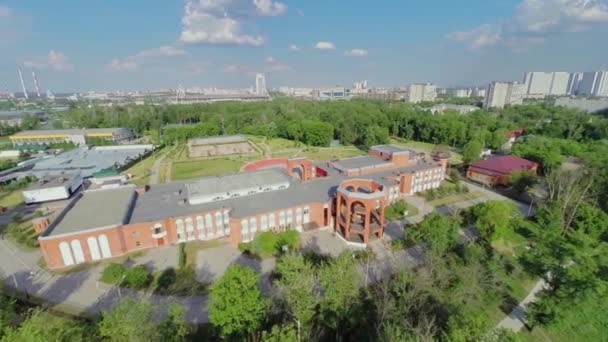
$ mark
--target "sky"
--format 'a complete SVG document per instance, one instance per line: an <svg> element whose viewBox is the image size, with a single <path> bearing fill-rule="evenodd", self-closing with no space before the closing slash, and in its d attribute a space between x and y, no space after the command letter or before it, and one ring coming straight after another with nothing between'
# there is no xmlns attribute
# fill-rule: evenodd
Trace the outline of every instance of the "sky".
<svg viewBox="0 0 608 342"><path fill-rule="evenodd" d="M0 0L0 89L20 90L17 67L22 67L28 89L34 89L30 71L36 71L42 90L64 91L139 90L199 86L246 87L253 85L255 73L264 72L269 86L311 87L340 85L349 86L355 81L366 80L374 86L396 86L416 82L432 82L442 86L482 85L493 80L522 80L525 71L583 71L608 69L608 0L372 0L159 0Z"/></svg>

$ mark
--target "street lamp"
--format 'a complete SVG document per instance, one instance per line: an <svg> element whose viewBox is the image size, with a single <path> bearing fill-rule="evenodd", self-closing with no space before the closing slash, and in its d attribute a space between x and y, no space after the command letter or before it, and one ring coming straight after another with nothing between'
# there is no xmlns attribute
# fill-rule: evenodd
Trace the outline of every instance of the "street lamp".
<svg viewBox="0 0 608 342"><path fill-rule="evenodd" d="M119 294L119 298L122 298L121 293L121 288L120 286L124 279L125 279L126 275L125 273L121 278L117 285L118 292Z"/></svg>

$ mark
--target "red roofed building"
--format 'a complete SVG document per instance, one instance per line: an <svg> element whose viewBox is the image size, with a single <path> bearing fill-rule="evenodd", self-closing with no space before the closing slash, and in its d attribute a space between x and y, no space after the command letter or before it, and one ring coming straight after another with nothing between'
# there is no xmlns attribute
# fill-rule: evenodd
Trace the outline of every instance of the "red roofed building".
<svg viewBox="0 0 608 342"><path fill-rule="evenodd" d="M513 144L518 138L524 134L524 130L523 128L519 128L514 130L505 133L505 138L506 136L507 140L501 147L503 150L507 150L511 149Z"/></svg>
<svg viewBox="0 0 608 342"><path fill-rule="evenodd" d="M480 161L469 166L466 174L467 178L479 183L489 186L502 185L508 185L511 179L511 175L516 172L527 171L535 173L537 172L538 164L534 162L525 159L510 155Z"/></svg>

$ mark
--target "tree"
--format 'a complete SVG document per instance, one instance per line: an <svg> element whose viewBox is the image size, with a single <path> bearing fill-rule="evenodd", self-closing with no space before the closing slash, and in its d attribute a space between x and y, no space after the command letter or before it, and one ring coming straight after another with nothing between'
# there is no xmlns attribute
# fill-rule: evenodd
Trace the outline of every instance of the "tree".
<svg viewBox="0 0 608 342"><path fill-rule="evenodd" d="M277 284L281 294L281 298L285 301L287 311L295 318L297 331L299 336L307 336L309 326L316 313L316 307L319 301L314 292L316 285L316 279L312 265L302 257L303 255L288 255L281 258L277 264L275 271L278 277Z"/></svg>
<svg viewBox="0 0 608 342"><path fill-rule="evenodd" d="M496 150L500 149L507 141L507 130L505 129L498 129L491 134L488 141L487 142L488 145L491 149Z"/></svg>
<svg viewBox="0 0 608 342"><path fill-rule="evenodd" d="M264 331L262 337L262 342L298 342L301 340L297 336L297 329L293 325L279 326L274 325L270 332Z"/></svg>
<svg viewBox="0 0 608 342"><path fill-rule="evenodd" d="M4 335L7 330L15 320L17 315L16 312L16 299L6 294L2 288L0 288L0 338Z"/></svg>
<svg viewBox="0 0 608 342"><path fill-rule="evenodd" d="M462 157L463 155L463 160L466 164L470 164L475 162L479 160L482 152L483 145L480 141L476 140L471 140L471 141L464 145L463 152Z"/></svg>
<svg viewBox="0 0 608 342"><path fill-rule="evenodd" d="M173 304L169 306L166 319L161 323L159 327L159 331L161 336L161 341L166 342L181 342L186 341L186 336L188 335L189 331L187 324L185 320L185 311L183 307L178 304Z"/></svg>
<svg viewBox="0 0 608 342"><path fill-rule="evenodd" d="M72 342L73 341L89 341L90 337L85 335L85 325L79 321L56 316L40 309L36 309L30 313L25 321L23 321L19 327L14 329L8 329L2 339L3 342L27 342L50 341Z"/></svg>
<svg viewBox="0 0 608 342"><path fill-rule="evenodd" d="M417 243L426 242L430 248L432 250L439 255L443 255L449 250L454 247L458 240L458 234L460 227L459 222L455 219L451 217L437 213L432 213L428 215L421 221L412 226L409 230L406 230L406 235L412 242Z"/></svg>
<svg viewBox="0 0 608 342"><path fill-rule="evenodd" d="M225 274L212 285L209 296L209 319L212 324L219 329L222 336L227 337L244 337L249 336L259 330L264 320L269 307L269 302L262 294L258 286L258 276L256 272L246 267L238 265L232 265L226 270Z"/></svg>
<svg viewBox="0 0 608 342"><path fill-rule="evenodd" d="M320 310L325 324L335 332L349 328L347 321L355 310L359 292L360 280L360 276L355 267L354 258L351 252L344 252L332 262L321 267L319 271L319 284L322 290L323 295L320 304Z"/></svg>
<svg viewBox="0 0 608 342"><path fill-rule="evenodd" d="M156 324L153 319L154 308L149 302L141 302L133 298L126 298L111 310L105 313L99 323L99 332L102 337L110 341L123 342L121 341L147 342L160 341L160 335Z"/></svg>
<svg viewBox="0 0 608 342"><path fill-rule="evenodd" d="M375 125L374 126L370 126L366 128L363 141L364 146L368 148L375 145L387 144L389 140L388 129Z"/></svg>
<svg viewBox="0 0 608 342"><path fill-rule="evenodd" d="M302 123L304 142L309 145L316 146L324 146L328 147L333 139L333 127L331 123L316 121L307 120Z"/></svg>
<svg viewBox="0 0 608 342"><path fill-rule="evenodd" d="M507 238L513 234L513 229L521 219L521 215L515 204L509 201L490 201L476 205L472 209L472 214L474 218L474 224L480 233L481 237L489 241L493 241Z"/></svg>
<svg viewBox="0 0 608 342"><path fill-rule="evenodd" d="M448 320L448 340L451 342L459 342L480 341L485 336L490 325L490 322L486 313L482 312L477 312L470 310L466 310L461 312L453 313Z"/></svg>
<svg viewBox="0 0 608 342"><path fill-rule="evenodd" d="M535 185L538 183L538 178L536 174L532 172L528 171L520 171L514 172L511 176L511 183L514 189L521 194L525 193Z"/></svg>

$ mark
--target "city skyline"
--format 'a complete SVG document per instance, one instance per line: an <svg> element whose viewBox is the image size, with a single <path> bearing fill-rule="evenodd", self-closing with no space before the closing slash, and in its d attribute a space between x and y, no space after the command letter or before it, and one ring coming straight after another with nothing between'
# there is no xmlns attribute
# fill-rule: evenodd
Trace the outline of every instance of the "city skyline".
<svg viewBox="0 0 608 342"><path fill-rule="evenodd" d="M0 88L21 91L16 67L22 67L29 91L35 87L28 75L35 71L43 91L125 90L175 88L180 84L186 86L250 87L257 73L266 73L268 87L351 85L355 80L366 79L373 85L391 86L411 83L430 82L444 86L482 85L494 80L521 80L527 71L557 71L580 72L607 69L608 65L602 59L608 48L595 43L608 33L608 2L603 0L591 1L561 0L512 0L495 3L474 0L466 8L451 2L392 4L371 7L361 1L350 2L348 7L337 3L322 4L300 1L243 0L163 1L104 2L96 1L85 4L60 1L50 4L9 0L0 3L0 47L4 53L0 60Z"/></svg>

